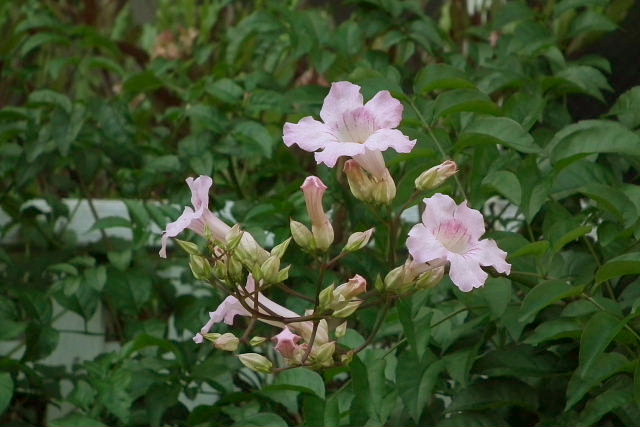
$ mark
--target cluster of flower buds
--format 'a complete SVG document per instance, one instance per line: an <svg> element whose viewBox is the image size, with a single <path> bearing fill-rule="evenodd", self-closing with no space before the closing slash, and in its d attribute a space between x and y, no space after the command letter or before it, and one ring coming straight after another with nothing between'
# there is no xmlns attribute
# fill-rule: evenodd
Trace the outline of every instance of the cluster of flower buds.
<svg viewBox="0 0 640 427"><path fill-rule="evenodd" d="M397 267L392 270L385 276L384 280L377 283L377 287L379 291L385 291L397 294L404 294L413 291L433 288L439 284L443 278L445 269L443 263L435 263L431 264L425 263L418 263L410 258L401 266Z"/></svg>
<svg viewBox="0 0 640 427"><path fill-rule="evenodd" d="M319 293L319 307L322 312L330 312L334 318L346 318L355 312L363 301L354 297L366 292L366 280L361 276L357 274L347 282L335 287L334 283Z"/></svg>

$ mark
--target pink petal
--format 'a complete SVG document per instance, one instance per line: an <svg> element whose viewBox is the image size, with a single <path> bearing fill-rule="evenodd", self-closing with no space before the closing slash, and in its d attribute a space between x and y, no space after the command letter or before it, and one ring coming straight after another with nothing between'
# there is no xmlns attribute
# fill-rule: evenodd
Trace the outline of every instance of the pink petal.
<svg viewBox="0 0 640 427"><path fill-rule="evenodd" d="M327 144L322 151L315 153L315 158L318 164L323 163L329 167L334 167L339 157L344 156L354 157L355 156L364 153L365 149L363 144L344 142L337 142L335 143Z"/></svg>
<svg viewBox="0 0 640 427"><path fill-rule="evenodd" d="M213 321L213 324L223 322L229 325L232 325L236 315L249 316L250 314L242 305L237 298L231 295L227 297L223 301L214 312L210 312L210 317Z"/></svg>
<svg viewBox="0 0 640 427"><path fill-rule="evenodd" d="M380 129L373 133L364 143L364 144L368 149L373 150L385 151L389 148L393 148L397 153L408 153L412 150L416 143L416 140L411 140L399 130L395 129Z"/></svg>
<svg viewBox="0 0 640 427"><path fill-rule="evenodd" d="M196 211L200 211L208 208L209 198L209 190L212 186L213 182L211 178L207 176L202 175L195 179L190 177L186 179L186 181L192 193L191 200L193 206Z"/></svg>
<svg viewBox="0 0 640 427"><path fill-rule="evenodd" d="M398 100L392 97L389 91L384 90L379 92L370 100L365 104L365 108L373 114L378 128L396 128L402 120L403 106Z"/></svg>
<svg viewBox="0 0 640 427"><path fill-rule="evenodd" d="M511 266L506 260L507 253L499 248L494 240L490 239L485 239L478 242L468 253L472 257L483 266L492 266L499 273L510 274Z"/></svg>
<svg viewBox="0 0 640 427"><path fill-rule="evenodd" d="M406 244L409 251L414 260L421 263L428 262L446 257L447 251L440 242L428 228L422 224L416 224L410 231Z"/></svg>
<svg viewBox="0 0 640 427"><path fill-rule="evenodd" d="M324 147L329 144L339 141L330 127L321 122L316 120L311 117L305 117L296 124L290 123L285 123L283 138L285 145L289 146L296 144L302 149L306 151L312 152Z"/></svg>
<svg viewBox="0 0 640 427"><path fill-rule="evenodd" d="M276 341L275 349L281 353L284 357L290 359L294 357L295 353L299 346L298 343L302 338L299 336L291 332L289 328L285 326L283 330L277 335L272 338Z"/></svg>
<svg viewBox="0 0 640 427"><path fill-rule="evenodd" d="M450 264L450 268L449 275L452 281L461 291L468 292L475 288L483 286L488 276L488 274L482 270L478 261L470 257L449 252L448 257Z"/></svg>
<svg viewBox="0 0 640 427"><path fill-rule="evenodd" d="M375 177L379 179L383 179L387 173L387 169L385 163L384 158L380 150L375 150L367 149L365 144L365 149L363 154L358 155L354 157L354 160L363 168L368 172Z"/></svg>
<svg viewBox="0 0 640 427"><path fill-rule="evenodd" d="M478 210L472 209L467 206L467 201L463 201L456 209L453 216L464 225L472 241L477 241L485 232L484 219L482 215Z"/></svg>
<svg viewBox="0 0 640 427"><path fill-rule="evenodd" d="M344 114L363 106L363 98L360 92L360 86L345 81L333 83L329 92L324 101L320 114L323 121L330 126L341 121Z"/></svg>
<svg viewBox="0 0 640 427"><path fill-rule="evenodd" d="M204 337L199 333L197 333L192 339L196 344L200 344L204 341Z"/></svg>
<svg viewBox="0 0 640 427"><path fill-rule="evenodd" d="M423 199L426 206L422 216L423 223L432 231L437 230L439 225L444 222L449 221L453 216L457 206L454 200L449 196L438 193L431 197Z"/></svg>
<svg viewBox="0 0 640 427"><path fill-rule="evenodd" d="M199 220L201 213L195 212L189 207L185 207L183 213L174 221L166 225L166 229L162 236L162 242L159 254L162 258L166 258L166 248L169 238L175 237L186 229L189 228L202 235L204 232L204 226Z"/></svg>

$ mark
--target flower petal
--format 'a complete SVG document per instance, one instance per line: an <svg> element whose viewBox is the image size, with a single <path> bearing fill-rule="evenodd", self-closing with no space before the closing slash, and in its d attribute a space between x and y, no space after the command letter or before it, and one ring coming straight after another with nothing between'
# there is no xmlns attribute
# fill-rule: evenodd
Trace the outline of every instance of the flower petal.
<svg viewBox="0 0 640 427"><path fill-rule="evenodd" d="M194 212L192 208L189 207L185 207L183 213L174 221L166 225L166 229L162 236L162 242L159 254L162 258L166 258L166 248L169 238L175 237L187 228L191 229L201 235L204 234L204 228L203 223L199 220L202 213Z"/></svg>
<svg viewBox="0 0 640 427"><path fill-rule="evenodd" d="M456 209L453 215L453 217L462 223L466 229L472 241L477 241L485 232L484 219L482 215L478 210L472 209L467 206L467 201L463 201Z"/></svg>
<svg viewBox="0 0 640 427"><path fill-rule="evenodd" d="M320 114L320 116L325 123L330 126L341 121L344 114L363 106L363 98L360 92L360 86L351 83L346 81L342 81L333 83L329 92L324 101Z"/></svg>
<svg viewBox="0 0 640 427"><path fill-rule="evenodd" d="M488 276L488 274L482 270L478 261L474 258L449 252L447 259L450 261L450 266L449 275L453 283L463 292L468 292L475 288L483 286Z"/></svg>
<svg viewBox="0 0 640 427"><path fill-rule="evenodd" d="M440 242L429 229L422 224L416 224L410 231L406 244L409 251L414 260L421 263L428 262L446 257L447 251Z"/></svg>
<svg viewBox="0 0 640 427"><path fill-rule="evenodd" d="M368 149L373 150L385 151L389 148L392 148L399 153L408 153L412 150L416 143L416 140L411 140L399 130L395 129L382 129L378 130L368 137L364 144Z"/></svg>
<svg viewBox="0 0 640 427"><path fill-rule="evenodd" d="M334 143L338 141L331 128L323 123L308 116L300 120L297 124L289 123L285 123L283 138L285 145L289 146L296 144L302 149L306 151L312 152L324 147L328 144Z"/></svg>
<svg viewBox="0 0 640 427"><path fill-rule="evenodd" d="M238 299L231 295L227 297L223 301L214 312L209 313L212 320L214 324L217 323L223 322L231 326L236 315L249 316L250 314L241 304Z"/></svg>
<svg viewBox="0 0 640 427"><path fill-rule="evenodd" d="M437 230L440 224L451 219L457 207L455 201L449 196L438 193L431 197L423 199L426 206L422 216L423 223L431 230Z"/></svg>
<svg viewBox="0 0 640 427"><path fill-rule="evenodd" d="M334 167L339 157L344 156L354 157L354 156L365 153L365 148L363 144L343 142L337 142L335 143L327 144L322 151L315 153L315 158L318 164L323 163L329 167Z"/></svg>
<svg viewBox="0 0 640 427"><path fill-rule="evenodd" d="M376 123L378 129L383 128L396 128L402 120L403 106L398 100L392 97L388 90L384 90L379 92L370 100L365 104L365 108L374 115Z"/></svg>
<svg viewBox="0 0 640 427"><path fill-rule="evenodd" d="M202 175L195 179L190 177L186 179L186 181L192 193L191 200L193 206L196 212L201 211L208 208L209 198L209 190L213 183L212 179L208 176Z"/></svg>
<svg viewBox="0 0 640 427"><path fill-rule="evenodd" d="M497 272L500 273L510 274L511 264L507 263L506 260L507 253L499 248L494 240L490 239L485 239L478 242L468 253L472 257L483 266L493 266Z"/></svg>

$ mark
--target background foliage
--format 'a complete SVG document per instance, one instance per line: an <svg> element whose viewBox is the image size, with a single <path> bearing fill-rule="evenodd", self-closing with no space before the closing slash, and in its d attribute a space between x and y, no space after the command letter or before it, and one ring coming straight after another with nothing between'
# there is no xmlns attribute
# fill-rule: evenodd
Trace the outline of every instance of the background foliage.
<svg viewBox="0 0 640 427"><path fill-rule="evenodd" d="M356 0L347 2L293 1L99 1L0 0L0 205L10 220L0 228L3 237L18 230L19 240L0 249L0 339L14 344L0 359L0 412L3 425L44 425L46 404L72 408L50 425L480 425L631 425L640 417L640 343L638 309L640 258L640 134L639 3L629 0L494 1L470 12L463 1ZM285 148L281 141L282 123L317 114L330 81L347 80L362 85L366 97L386 88L405 104L404 132L419 141L411 155L387 157L398 186L396 213L413 190L413 178L429 167L451 157L462 167L458 178L441 189L479 209L487 205L489 233L510 255L512 276L491 279L483 289L465 295L447 283L404 299L383 325L382 338L345 368L330 369L319 374L301 368L261 377L244 369L232 355L196 345L189 339L222 297L191 278L184 255L174 247L167 262L157 258L158 234L151 230L176 218L189 196L183 178L203 173L215 177L214 207L235 201L229 213L267 246L269 230L278 243L288 236L288 219L306 215L299 186L306 175L317 174L329 185L337 238L370 227L373 213L351 197L339 172L316 166L310 154ZM89 320L97 310L106 310L106 338L117 343L114 350L68 368L41 363L58 345L55 305ZM105 217L94 211L93 228L102 232L100 241L84 246L65 224L75 211L62 201L66 199L124 199L130 219ZM385 229L378 229L365 266L346 259L336 274L363 273L370 282L389 270ZM304 293L313 278L306 255L291 250L286 258L293 266L289 284ZM362 311L357 326L365 331L375 323L376 308ZM352 329L341 344L356 347L365 339ZM111 228L129 228L131 240L108 235ZM515 209L491 210L494 195ZM44 198L50 211L26 202ZM395 248L396 266L406 255L403 248Z"/></svg>

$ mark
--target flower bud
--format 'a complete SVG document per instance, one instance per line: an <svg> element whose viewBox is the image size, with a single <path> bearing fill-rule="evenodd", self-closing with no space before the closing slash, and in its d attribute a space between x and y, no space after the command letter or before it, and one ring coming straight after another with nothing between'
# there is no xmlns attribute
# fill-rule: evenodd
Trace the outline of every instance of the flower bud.
<svg viewBox="0 0 640 427"><path fill-rule="evenodd" d="M212 273L212 268L207 259L201 256L197 255L191 255L189 265L195 278L199 280L209 280Z"/></svg>
<svg viewBox="0 0 640 427"><path fill-rule="evenodd" d="M385 173L383 178L375 182L373 190L373 197L375 202L381 204L385 205L390 203L395 197L396 193L396 188L395 183L388 170L389 169L385 169Z"/></svg>
<svg viewBox="0 0 640 427"><path fill-rule="evenodd" d="M280 283L285 281L288 277L290 268L291 268L291 265L289 265L279 271L277 277L277 283Z"/></svg>
<svg viewBox="0 0 640 427"><path fill-rule="evenodd" d="M265 357L259 354L255 353L247 353L238 355L238 357L242 364L251 369L257 372L267 373L271 372L273 365L271 361Z"/></svg>
<svg viewBox="0 0 640 427"><path fill-rule="evenodd" d="M229 351L232 352L237 350L239 344L239 340L236 336L231 333L225 333L218 337L214 342L214 346L218 349L225 351Z"/></svg>
<svg viewBox="0 0 640 427"><path fill-rule="evenodd" d="M363 232L356 232L349 236L347 243L343 249L343 251L349 252L353 252L357 251L361 249L367 245L373 233L374 228L372 228Z"/></svg>
<svg viewBox="0 0 640 427"><path fill-rule="evenodd" d="M404 266L399 266L390 271L385 277L384 282L384 289L388 291L395 291L400 288L404 285L404 281L405 275L404 270Z"/></svg>
<svg viewBox="0 0 640 427"><path fill-rule="evenodd" d="M348 351L348 352L341 355L340 360L343 365L347 365L350 364L353 359L354 355L354 352L352 351Z"/></svg>
<svg viewBox="0 0 640 427"><path fill-rule="evenodd" d="M313 359L315 363L319 364L321 366L327 367L333 365L333 355L335 351L335 341L330 341L318 347L316 351Z"/></svg>
<svg viewBox="0 0 640 427"><path fill-rule="evenodd" d="M269 257L269 253L258 244L251 234L247 232L243 232L239 243L236 249L236 253L245 266L251 267L256 265L259 266Z"/></svg>
<svg viewBox="0 0 640 427"><path fill-rule="evenodd" d="M291 233L294 240L298 245L304 249L309 250L314 250L314 241L312 232L303 224L295 220L291 219L290 224Z"/></svg>
<svg viewBox="0 0 640 427"><path fill-rule="evenodd" d="M203 336L204 338L212 343L216 343L214 342L222 335L219 333L205 333Z"/></svg>
<svg viewBox="0 0 640 427"><path fill-rule="evenodd" d="M244 231L240 228L239 224L235 224L230 230L226 237L226 249L229 251L234 251L241 241L244 233Z"/></svg>
<svg viewBox="0 0 640 427"><path fill-rule="evenodd" d="M355 300L348 302L340 309L336 310L332 313L333 317L340 318L345 318L349 316L355 312L362 303L362 300Z"/></svg>
<svg viewBox="0 0 640 427"><path fill-rule="evenodd" d="M415 181L416 189L420 191L426 191L435 189L441 185L450 177L454 175L458 172L457 164L451 160L447 160L441 164L433 167L422 173Z"/></svg>
<svg viewBox="0 0 640 427"><path fill-rule="evenodd" d="M228 257L227 264L227 270L229 275L231 279L238 282L242 281L244 277L243 270L243 264L236 255L232 255Z"/></svg>
<svg viewBox="0 0 640 427"><path fill-rule="evenodd" d="M347 321L345 321L335 328L334 334L336 338L340 338L345 336L346 335L347 325Z"/></svg>
<svg viewBox="0 0 640 427"><path fill-rule="evenodd" d="M270 251L271 256L276 256L274 257L282 258L289 245L291 238L289 238L284 241L278 245L272 248L271 253Z"/></svg>
<svg viewBox="0 0 640 427"><path fill-rule="evenodd" d="M201 255L199 249L197 245L191 242L185 241L178 239L174 239L179 245L182 249L190 255Z"/></svg>
<svg viewBox="0 0 640 427"><path fill-rule="evenodd" d="M366 287L367 283L365 278L357 274L346 282L340 285L333 292L334 296L339 294L346 302L352 299L356 296L366 292Z"/></svg>
<svg viewBox="0 0 640 427"><path fill-rule="evenodd" d="M440 266L422 273L417 279L416 284L417 289L430 289L435 287L442 281L444 274L444 266Z"/></svg>
<svg viewBox="0 0 640 427"><path fill-rule="evenodd" d="M260 266L261 276L265 282L271 284L278 283L278 276L280 265L280 258L273 256L269 256L265 262Z"/></svg>
<svg viewBox="0 0 640 427"><path fill-rule="evenodd" d="M250 345L254 347L259 346L266 342L268 338L259 336L253 336L249 342Z"/></svg>
<svg viewBox="0 0 640 427"><path fill-rule="evenodd" d="M318 226L312 224L312 231L314 238L315 248L321 251L326 251L330 246L333 242L334 238L334 233L333 228L331 224L328 220Z"/></svg>
<svg viewBox="0 0 640 427"><path fill-rule="evenodd" d="M347 160L344 165L344 171L347 177L348 183L352 193L356 198L367 203L373 201L373 197L372 193L374 184L372 180L360 165L354 160Z"/></svg>
<svg viewBox="0 0 640 427"><path fill-rule="evenodd" d="M319 307L322 311L330 309L334 302L333 292L336 287L332 284L321 291L319 295Z"/></svg>

